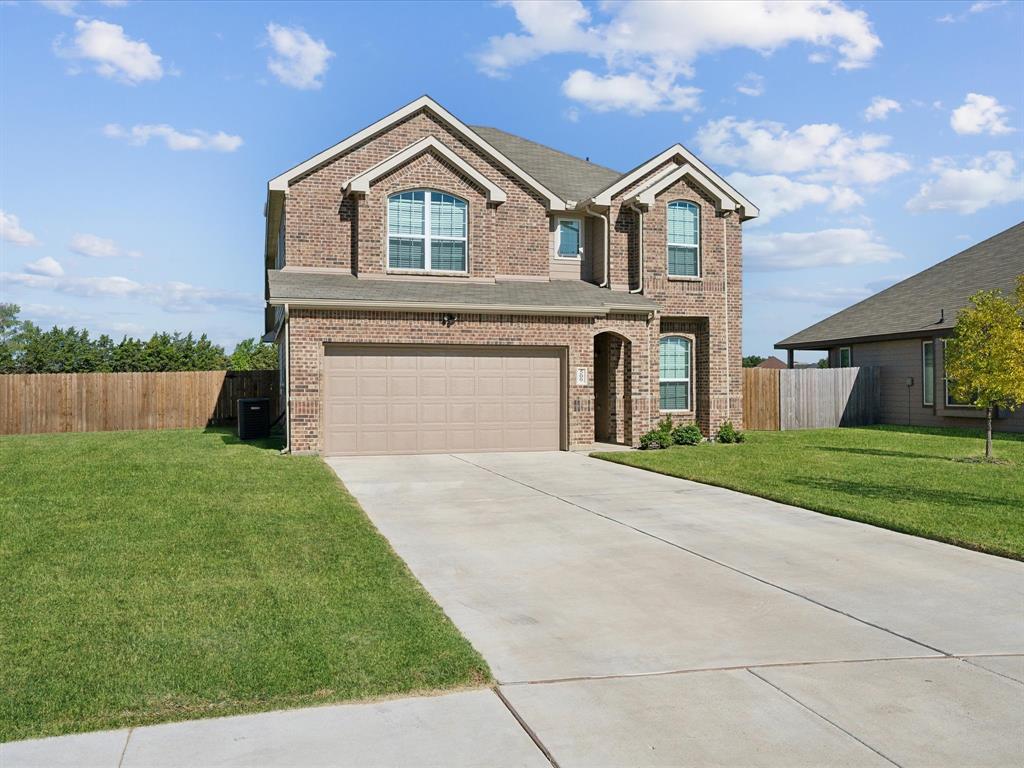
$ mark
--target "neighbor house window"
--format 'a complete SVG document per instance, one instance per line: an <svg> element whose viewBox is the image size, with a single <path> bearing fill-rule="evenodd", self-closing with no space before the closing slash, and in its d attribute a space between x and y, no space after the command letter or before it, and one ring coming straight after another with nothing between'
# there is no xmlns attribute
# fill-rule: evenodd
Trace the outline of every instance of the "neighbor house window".
<svg viewBox="0 0 1024 768"><path fill-rule="evenodd" d="M558 219L556 230L557 257L563 258L580 259L582 252L582 221L578 219Z"/></svg>
<svg viewBox="0 0 1024 768"><path fill-rule="evenodd" d="M698 277L700 273L700 209L696 204L684 201L674 201L668 204L668 225L667 232L668 254L668 275L676 277Z"/></svg>
<svg viewBox="0 0 1024 768"><path fill-rule="evenodd" d="M840 368L851 367L852 363L851 347L840 347L838 355L838 364Z"/></svg>
<svg viewBox="0 0 1024 768"><path fill-rule="evenodd" d="M396 269L465 272L467 268L467 248L468 206L466 201L448 194L435 191L416 190L396 194L388 197L388 268Z"/></svg>
<svg viewBox="0 0 1024 768"><path fill-rule="evenodd" d="M922 404L926 406L930 406L934 405L935 364L934 355L934 341L922 341L922 384L923 388L922 399Z"/></svg>
<svg viewBox="0 0 1024 768"><path fill-rule="evenodd" d="M686 411L691 409L691 387L692 343L688 338L677 336L668 336L659 340L659 389L660 411Z"/></svg>
<svg viewBox="0 0 1024 768"><path fill-rule="evenodd" d="M943 379L944 385L944 399L946 407L973 407L969 401L958 400L957 398L953 397L950 391L953 381L944 375ZM943 338L943 366L945 375L946 344L946 340Z"/></svg>

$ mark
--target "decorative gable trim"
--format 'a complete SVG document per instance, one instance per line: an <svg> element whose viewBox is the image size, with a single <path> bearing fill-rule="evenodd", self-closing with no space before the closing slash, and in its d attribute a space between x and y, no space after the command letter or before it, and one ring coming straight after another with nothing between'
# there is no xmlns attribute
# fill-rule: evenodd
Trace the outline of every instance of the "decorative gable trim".
<svg viewBox="0 0 1024 768"><path fill-rule="evenodd" d="M732 200L744 220L757 217L760 210L736 190L692 153L680 144L675 144L635 169L625 174L615 182L592 199L592 204L599 206L610 206L612 198L648 174L666 163L674 161L691 167L692 173L699 173L701 177L717 188L727 197Z"/></svg>
<svg viewBox="0 0 1024 768"><path fill-rule="evenodd" d="M345 194L365 194L377 179L426 152L433 152L440 156L487 192L488 201L497 204L505 202L507 197L503 190L478 171L442 142L433 136L427 136L417 141L359 175L352 178L344 186Z"/></svg>
<svg viewBox="0 0 1024 768"><path fill-rule="evenodd" d="M422 96L416 100L271 180L268 184L268 192L286 192L291 183L327 163L344 152L375 136L401 121L421 110L428 111L448 126L453 131L503 167L545 199L549 210L558 211L567 209L564 201L491 145L429 96Z"/></svg>
<svg viewBox="0 0 1024 768"><path fill-rule="evenodd" d="M635 196L634 201L638 204L647 208L654 204L656 196L684 177L689 177L715 199L719 211L736 211L737 205L728 195L711 180L688 164L685 163L655 179L655 181Z"/></svg>

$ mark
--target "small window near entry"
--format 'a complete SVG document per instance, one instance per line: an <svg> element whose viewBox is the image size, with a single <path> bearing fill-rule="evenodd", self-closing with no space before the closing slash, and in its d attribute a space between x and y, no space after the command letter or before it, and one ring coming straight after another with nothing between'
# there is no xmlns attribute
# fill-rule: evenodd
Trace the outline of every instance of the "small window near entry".
<svg viewBox="0 0 1024 768"><path fill-rule="evenodd" d="M687 411L691 409L691 391L692 343L688 338L676 336L668 336L659 340L659 395L660 411Z"/></svg>
<svg viewBox="0 0 1024 768"><path fill-rule="evenodd" d="M582 252L582 222L578 219L558 219L556 233L556 254L558 258L580 259Z"/></svg>
<svg viewBox="0 0 1024 768"><path fill-rule="evenodd" d="M934 405L934 390L935 376L934 345L934 341L922 341L922 404L926 406L930 406Z"/></svg>
<svg viewBox="0 0 1024 768"><path fill-rule="evenodd" d="M852 356L850 347L841 347L839 350L839 367L843 368L852 366Z"/></svg>
<svg viewBox="0 0 1024 768"><path fill-rule="evenodd" d="M667 274L671 277L700 277L700 209L696 204L684 201L673 201L668 204L667 216L668 220L667 235Z"/></svg>

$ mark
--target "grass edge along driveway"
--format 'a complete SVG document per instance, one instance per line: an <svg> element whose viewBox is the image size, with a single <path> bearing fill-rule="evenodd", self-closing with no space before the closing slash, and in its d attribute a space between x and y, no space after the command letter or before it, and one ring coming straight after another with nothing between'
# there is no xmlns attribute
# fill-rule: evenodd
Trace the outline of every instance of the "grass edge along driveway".
<svg viewBox="0 0 1024 768"><path fill-rule="evenodd" d="M1007 465L966 463L953 460L983 453L983 433L970 430L886 426L779 432L747 432L747 442L737 445L680 446L660 451L597 452L593 457L703 483L724 487L786 504L1010 558L1024 560L1024 434L995 433L995 455L1011 462Z"/></svg>
<svg viewBox="0 0 1024 768"><path fill-rule="evenodd" d="M317 457L280 456L275 441L242 444L226 430L184 430L0 437L0 741L482 685L491 678L487 666L407 569L327 466Z"/></svg>

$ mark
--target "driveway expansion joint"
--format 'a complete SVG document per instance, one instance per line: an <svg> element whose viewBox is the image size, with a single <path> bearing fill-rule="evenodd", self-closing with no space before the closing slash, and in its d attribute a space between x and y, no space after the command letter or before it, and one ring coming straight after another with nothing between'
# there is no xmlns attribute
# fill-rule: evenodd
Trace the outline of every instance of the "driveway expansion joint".
<svg viewBox="0 0 1024 768"><path fill-rule="evenodd" d="M927 649L946 657L955 657L952 652L946 651L862 618L770 581L664 538L555 494L471 461L460 455L450 454L453 458L514 483L518 484L566 504L577 508L687 553L723 568L816 605L820 607Z"/></svg>
<svg viewBox="0 0 1024 768"><path fill-rule="evenodd" d="M552 768L560 768L558 763L533 729L524 719L502 692L499 686L495 685L491 689L524 731L547 760L551 764Z"/></svg>
<svg viewBox="0 0 1024 768"><path fill-rule="evenodd" d="M756 678L791 700L804 709L853 739L885 760L898 768L904 768L900 764L870 744L817 711L776 684L757 674L754 670L747 668L748 672Z"/></svg>

